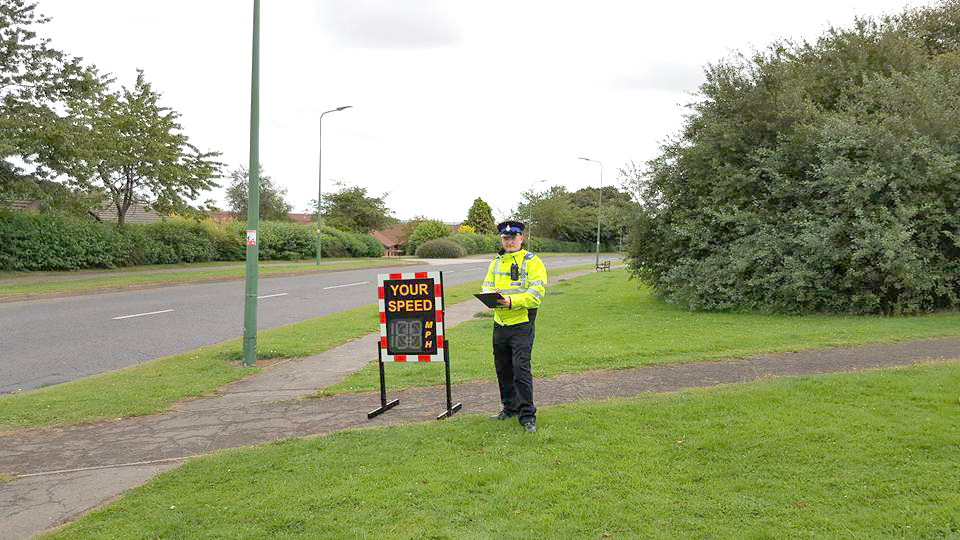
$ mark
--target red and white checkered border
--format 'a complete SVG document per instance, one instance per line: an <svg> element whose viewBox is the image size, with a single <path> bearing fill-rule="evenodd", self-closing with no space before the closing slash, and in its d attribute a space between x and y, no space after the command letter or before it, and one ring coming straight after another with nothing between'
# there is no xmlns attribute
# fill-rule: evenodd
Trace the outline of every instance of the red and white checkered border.
<svg viewBox="0 0 960 540"><path fill-rule="evenodd" d="M403 273L378 274L378 299L380 323L380 346L383 360L397 362L443 362L445 344L443 318L443 294L441 282L441 272L407 272ZM437 348L437 353L432 355L397 355L389 354L387 346L386 319L384 292L384 282L390 280L429 279L434 279L435 302L435 321Z"/></svg>

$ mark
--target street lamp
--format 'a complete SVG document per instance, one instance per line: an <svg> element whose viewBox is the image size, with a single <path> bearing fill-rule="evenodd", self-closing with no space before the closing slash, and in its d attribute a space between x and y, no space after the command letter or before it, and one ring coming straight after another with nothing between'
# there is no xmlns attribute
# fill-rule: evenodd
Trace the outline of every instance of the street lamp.
<svg viewBox="0 0 960 540"><path fill-rule="evenodd" d="M603 166L601 162L589 158L579 157L579 159L600 164L600 187L598 207L598 219L596 241L596 265L599 266L600 236L600 224L602 208L602 186Z"/></svg>
<svg viewBox="0 0 960 540"><path fill-rule="evenodd" d="M320 225L321 227L321 213L322 191L322 120L324 115L328 113L341 111L353 107L351 106L342 106L337 108L323 112L320 116L319 123L318 122L320 139L318 147L318 173L319 179L318 183L317 216L317 234L316 257L316 264L319 266L321 262L322 243Z"/></svg>

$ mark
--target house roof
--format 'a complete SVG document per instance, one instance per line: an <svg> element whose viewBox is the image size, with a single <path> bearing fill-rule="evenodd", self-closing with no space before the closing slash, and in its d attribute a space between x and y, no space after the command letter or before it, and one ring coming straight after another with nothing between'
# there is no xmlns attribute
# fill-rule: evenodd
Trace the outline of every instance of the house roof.
<svg viewBox="0 0 960 540"><path fill-rule="evenodd" d="M310 223L315 221L316 216L315 214L299 213L288 213L288 218L292 221L296 223L305 224Z"/></svg>
<svg viewBox="0 0 960 540"><path fill-rule="evenodd" d="M385 247L392 247L400 245L402 237L406 231L407 223L397 223L383 230L377 231L370 231L370 235L372 236Z"/></svg>
<svg viewBox="0 0 960 540"><path fill-rule="evenodd" d="M125 223L152 223L161 221L162 215L140 203L134 202L128 209L124 217ZM90 209L90 213L102 222L117 222L118 218L116 208L106 200L99 209L95 208ZM39 210L41 206L40 200L24 200L13 200L3 204L4 207L19 211L32 210Z"/></svg>
<svg viewBox="0 0 960 540"><path fill-rule="evenodd" d="M14 210L36 210L40 209L41 205L39 200L12 200L0 204L0 206Z"/></svg>

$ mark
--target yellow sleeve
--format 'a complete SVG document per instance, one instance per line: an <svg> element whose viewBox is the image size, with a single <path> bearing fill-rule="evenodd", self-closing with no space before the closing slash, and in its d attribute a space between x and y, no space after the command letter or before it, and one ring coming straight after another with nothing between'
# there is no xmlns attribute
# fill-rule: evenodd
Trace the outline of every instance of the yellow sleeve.
<svg viewBox="0 0 960 540"><path fill-rule="evenodd" d="M494 292L496 291L494 274L493 273L498 262L499 258L495 258L497 259L492 260L490 264L486 275L482 284L482 292Z"/></svg>

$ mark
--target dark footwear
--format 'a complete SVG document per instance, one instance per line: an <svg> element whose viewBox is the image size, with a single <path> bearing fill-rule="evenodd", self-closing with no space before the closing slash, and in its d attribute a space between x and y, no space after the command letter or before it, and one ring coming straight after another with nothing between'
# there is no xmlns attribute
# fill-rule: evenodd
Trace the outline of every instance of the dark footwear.
<svg viewBox="0 0 960 540"><path fill-rule="evenodd" d="M501 412L496 415L490 417L491 419L498 420L504 420L515 416L515 413L506 410L502 410Z"/></svg>
<svg viewBox="0 0 960 540"><path fill-rule="evenodd" d="M535 422L531 421L529 421L523 424L522 424L525 431L530 433L534 433L537 430Z"/></svg>

